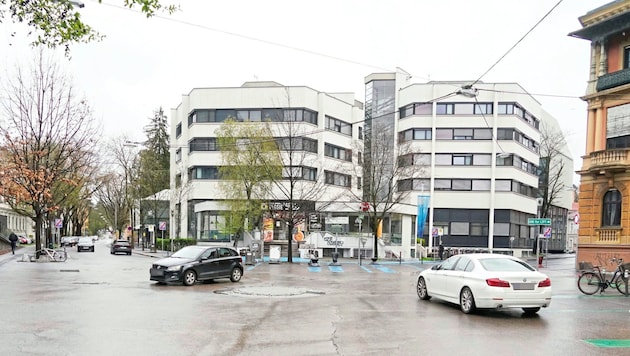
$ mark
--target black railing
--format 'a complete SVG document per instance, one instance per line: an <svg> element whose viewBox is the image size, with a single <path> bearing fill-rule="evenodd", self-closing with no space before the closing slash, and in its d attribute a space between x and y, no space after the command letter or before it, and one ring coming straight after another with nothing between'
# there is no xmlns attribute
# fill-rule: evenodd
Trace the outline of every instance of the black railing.
<svg viewBox="0 0 630 356"><path fill-rule="evenodd" d="M630 67L622 70L606 74L598 78L597 83L596 90L600 91L620 86L626 84L630 84Z"/></svg>

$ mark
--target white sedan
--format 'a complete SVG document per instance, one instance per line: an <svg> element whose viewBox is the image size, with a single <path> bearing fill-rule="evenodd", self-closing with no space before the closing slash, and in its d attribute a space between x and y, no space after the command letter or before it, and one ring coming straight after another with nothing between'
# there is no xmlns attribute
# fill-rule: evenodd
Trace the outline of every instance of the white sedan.
<svg viewBox="0 0 630 356"><path fill-rule="evenodd" d="M515 257L498 254L464 254L453 256L429 269L422 271L417 280L417 293L420 299L427 300L432 297L460 305L461 311L468 314L479 308L522 308L526 314L533 314L538 312L541 307L548 307L551 302L551 282L547 275L543 274L527 263Z"/></svg>

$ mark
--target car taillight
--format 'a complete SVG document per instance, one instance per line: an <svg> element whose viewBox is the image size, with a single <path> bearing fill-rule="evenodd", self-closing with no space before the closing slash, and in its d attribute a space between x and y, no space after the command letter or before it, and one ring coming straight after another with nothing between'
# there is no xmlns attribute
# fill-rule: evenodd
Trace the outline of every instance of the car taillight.
<svg viewBox="0 0 630 356"><path fill-rule="evenodd" d="M239 256L239 262L242 263L243 263L243 261L242 256Z"/></svg>
<svg viewBox="0 0 630 356"><path fill-rule="evenodd" d="M551 286L551 282L549 278L546 278L546 279L540 282L539 281L538 287L549 287Z"/></svg>
<svg viewBox="0 0 630 356"><path fill-rule="evenodd" d="M510 287L510 283L507 281L502 280L498 278L489 278L491 279L486 279L486 282L488 286L495 287Z"/></svg>

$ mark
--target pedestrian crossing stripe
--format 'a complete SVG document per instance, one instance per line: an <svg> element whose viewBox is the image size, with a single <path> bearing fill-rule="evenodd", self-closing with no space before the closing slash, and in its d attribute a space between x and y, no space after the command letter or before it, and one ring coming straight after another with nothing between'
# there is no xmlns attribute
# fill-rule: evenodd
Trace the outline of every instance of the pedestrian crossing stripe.
<svg viewBox="0 0 630 356"><path fill-rule="evenodd" d="M308 268L309 272L319 272L321 271L321 267L309 266Z"/></svg>

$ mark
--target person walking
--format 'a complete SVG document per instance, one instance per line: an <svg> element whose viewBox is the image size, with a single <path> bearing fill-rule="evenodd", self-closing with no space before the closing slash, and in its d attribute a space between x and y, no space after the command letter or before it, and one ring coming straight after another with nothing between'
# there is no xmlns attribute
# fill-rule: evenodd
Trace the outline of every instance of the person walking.
<svg viewBox="0 0 630 356"><path fill-rule="evenodd" d="M439 259L442 260L443 258L444 250L444 246L441 244L440 243L438 251Z"/></svg>
<svg viewBox="0 0 630 356"><path fill-rule="evenodd" d="M18 239L17 235L14 234L16 233L11 232L10 236L9 234L9 238L11 245L12 252L13 256L15 254L15 250Z"/></svg>

